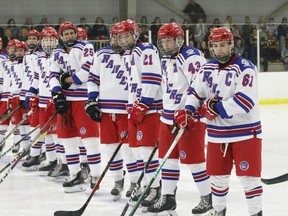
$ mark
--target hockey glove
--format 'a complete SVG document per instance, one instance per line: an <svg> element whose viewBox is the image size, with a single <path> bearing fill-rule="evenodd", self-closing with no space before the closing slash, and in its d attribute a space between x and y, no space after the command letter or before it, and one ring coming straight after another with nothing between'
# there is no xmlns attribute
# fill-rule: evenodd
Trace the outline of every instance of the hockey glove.
<svg viewBox="0 0 288 216"><path fill-rule="evenodd" d="M29 105L29 106L33 113L36 113L38 109L38 105L39 101L38 97L30 96Z"/></svg>
<svg viewBox="0 0 288 216"><path fill-rule="evenodd" d="M214 119L218 116L218 111L216 105L217 102L219 102L215 99L212 98L208 99L207 99L202 106L202 107L199 112L199 114L205 117L206 117L206 119L210 120L210 121Z"/></svg>
<svg viewBox="0 0 288 216"><path fill-rule="evenodd" d="M97 122L101 122L101 115L102 113L98 103L95 98L92 98L88 99L85 103L85 107L84 107L86 112L91 119Z"/></svg>
<svg viewBox="0 0 288 216"><path fill-rule="evenodd" d="M19 100L19 106L23 109L28 109L28 108L25 103L25 100Z"/></svg>
<svg viewBox="0 0 288 216"><path fill-rule="evenodd" d="M70 88L68 87L70 87L72 83L66 83L65 80L66 78L72 76L67 72L62 72L60 75L59 80L60 84L62 88L62 89L66 90Z"/></svg>
<svg viewBox="0 0 288 216"><path fill-rule="evenodd" d="M149 107L143 103L142 103L137 100L133 103L133 104L130 114L130 119L135 123L133 124L137 125L141 124L144 118L146 112L148 111Z"/></svg>
<svg viewBox="0 0 288 216"><path fill-rule="evenodd" d="M45 110L46 113L49 113L49 115L53 115L56 111L54 103L55 102L51 99L50 99L47 104L47 106Z"/></svg>
<svg viewBox="0 0 288 216"><path fill-rule="evenodd" d="M52 92L52 98L54 102L54 105L56 110L59 114L63 114L68 110L69 106L68 102L66 100L66 96L62 93L58 92L54 92L53 94Z"/></svg>
<svg viewBox="0 0 288 216"><path fill-rule="evenodd" d="M179 128L187 128L185 129L189 130L194 127L194 121L193 117L192 112L188 110L183 109L175 112L174 116L174 120Z"/></svg>

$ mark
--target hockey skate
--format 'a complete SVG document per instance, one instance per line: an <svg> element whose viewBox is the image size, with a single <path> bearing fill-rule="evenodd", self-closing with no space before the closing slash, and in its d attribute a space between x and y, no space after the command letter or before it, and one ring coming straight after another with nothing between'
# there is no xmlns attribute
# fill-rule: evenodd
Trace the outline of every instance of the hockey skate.
<svg viewBox="0 0 288 216"><path fill-rule="evenodd" d="M111 194L113 197L113 201L116 201L120 199L121 198L121 194L124 189L124 176L123 179L119 181L115 181L115 183L113 189L111 190Z"/></svg>
<svg viewBox="0 0 288 216"><path fill-rule="evenodd" d="M14 154L18 153L20 148L20 144L16 145L13 145L12 152Z"/></svg>
<svg viewBox="0 0 288 216"><path fill-rule="evenodd" d="M160 196L160 186L155 188L150 188L148 193L147 194L147 195L143 200L141 203L142 208L142 212L147 212L148 208L149 207L153 205L154 205L155 201L156 203Z"/></svg>
<svg viewBox="0 0 288 216"><path fill-rule="evenodd" d="M70 176L70 179L72 180L63 183L64 191L64 192L69 193L80 192L86 190L85 177L85 173L84 175L83 171L79 171L76 175Z"/></svg>
<svg viewBox="0 0 288 216"><path fill-rule="evenodd" d="M48 180L53 181L57 181L61 180L64 181L68 179L69 177L69 170L67 164L58 163L55 168L49 171L48 174L48 178L49 176Z"/></svg>
<svg viewBox="0 0 288 216"><path fill-rule="evenodd" d="M130 186L126 193L126 197L129 198L131 195L135 187L136 188L137 187L137 183L132 183L131 181Z"/></svg>
<svg viewBox="0 0 288 216"><path fill-rule="evenodd" d="M224 209L219 212L215 211L216 210L211 210L208 215L207 213L207 216L226 216L226 206Z"/></svg>
<svg viewBox="0 0 288 216"><path fill-rule="evenodd" d="M49 171L51 170L55 170L53 169L55 168L57 164L57 160L53 160L55 161L49 161L48 163L40 165L39 169L38 170L40 171L40 175L45 176L47 176Z"/></svg>
<svg viewBox="0 0 288 216"><path fill-rule="evenodd" d="M37 156L31 156L29 159L22 163L22 170L29 171L38 170L39 166L41 162L40 163L40 159L39 155Z"/></svg>
<svg viewBox="0 0 288 216"><path fill-rule="evenodd" d="M177 216L177 214L175 210L177 206L175 199L175 195L168 194L166 195L162 195L160 199L153 205L149 207L148 206L148 211L149 215L153 216L157 216L160 213L164 213L164 212L171 216Z"/></svg>
<svg viewBox="0 0 288 216"><path fill-rule="evenodd" d="M81 163L80 166L85 176L85 179L88 179L89 178L90 170L88 163Z"/></svg>
<svg viewBox="0 0 288 216"><path fill-rule="evenodd" d="M98 179L98 177L95 177L90 175L90 187L92 190L97 183ZM96 191L97 190L101 187L99 185L98 184Z"/></svg>
<svg viewBox="0 0 288 216"><path fill-rule="evenodd" d="M203 196L200 197L201 199L198 205L193 209L192 210L192 214L195 215L201 215L206 213L212 209L213 209L212 204L212 195L210 192L210 194Z"/></svg>

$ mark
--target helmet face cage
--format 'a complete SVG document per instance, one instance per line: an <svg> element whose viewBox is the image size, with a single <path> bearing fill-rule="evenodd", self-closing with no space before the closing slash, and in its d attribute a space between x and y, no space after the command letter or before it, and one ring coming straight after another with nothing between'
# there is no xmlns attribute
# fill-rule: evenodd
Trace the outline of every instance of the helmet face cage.
<svg viewBox="0 0 288 216"><path fill-rule="evenodd" d="M55 37L49 36L45 37L41 40L41 46L42 48L45 52L46 53L50 55L53 51L55 49L58 47L58 41Z"/></svg>
<svg viewBox="0 0 288 216"><path fill-rule="evenodd" d="M168 23L161 26L157 34L158 36L157 45L159 49L162 54L171 56L179 52L184 43L184 32L180 25L176 23L172 22L173 23Z"/></svg>
<svg viewBox="0 0 288 216"><path fill-rule="evenodd" d="M132 50L135 48L137 41L139 37L139 28L135 21L133 20L128 19L128 20L123 21L119 24L118 33L118 38L117 36L118 43L123 49L128 50Z"/></svg>
<svg viewBox="0 0 288 216"><path fill-rule="evenodd" d="M228 62L231 57L234 53L234 36L230 30L229 28L223 27L219 27L221 28L216 28L212 30L210 35L208 45L209 45L209 49L211 56L217 59L220 63L224 63ZM213 43L215 43L216 42L227 42L229 45L229 49L228 53L221 55L216 55L216 54L213 48Z"/></svg>

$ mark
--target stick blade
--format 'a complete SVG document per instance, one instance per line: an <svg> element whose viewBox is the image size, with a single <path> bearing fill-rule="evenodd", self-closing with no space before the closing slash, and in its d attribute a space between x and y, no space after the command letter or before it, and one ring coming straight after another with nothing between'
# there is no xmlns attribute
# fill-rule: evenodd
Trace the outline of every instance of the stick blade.
<svg viewBox="0 0 288 216"><path fill-rule="evenodd" d="M54 211L54 216L80 216L83 214L79 214L78 211L56 211L55 213Z"/></svg>
<svg viewBox="0 0 288 216"><path fill-rule="evenodd" d="M283 182L288 181L288 173L285 174L274 178L266 179L262 178L261 181L263 183L267 185L275 184Z"/></svg>

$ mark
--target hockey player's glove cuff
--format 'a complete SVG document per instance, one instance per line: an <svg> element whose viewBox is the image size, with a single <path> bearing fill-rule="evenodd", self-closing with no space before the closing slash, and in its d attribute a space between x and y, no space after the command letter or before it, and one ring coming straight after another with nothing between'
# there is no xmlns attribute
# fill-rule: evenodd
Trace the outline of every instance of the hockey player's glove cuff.
<svg viewBox="0 0 288 216"><path fill-rule="evenodd" d="M101 122L101 117L102 113L98 103L96 100L97 99L92 98L90 99L88 99L85 103L85 110L89 117L93 120L97 122Z"/></svg>

